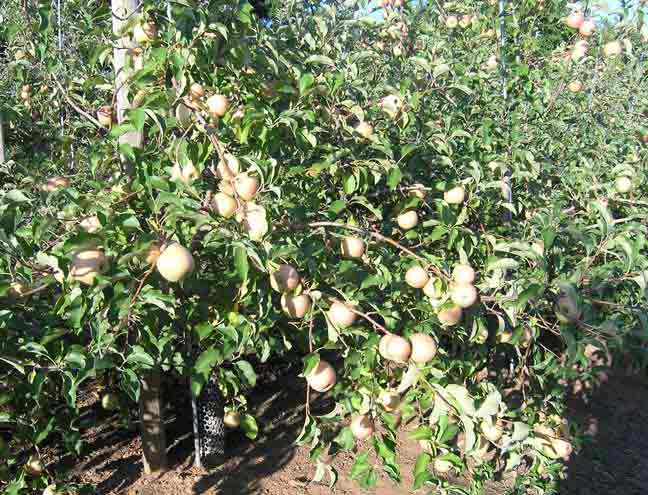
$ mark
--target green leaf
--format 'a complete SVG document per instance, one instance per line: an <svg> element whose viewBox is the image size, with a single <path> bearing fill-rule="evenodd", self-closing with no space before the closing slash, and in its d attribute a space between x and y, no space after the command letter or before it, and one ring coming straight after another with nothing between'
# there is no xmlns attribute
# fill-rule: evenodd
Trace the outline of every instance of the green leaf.
<svg viewBox="0 0 648 495"><path fill-rule="evenodd" d="M307 64L317 64L324 65L333 66L335 65L334 61L330 58L325 56L319 55L313 55L309 57L305 60L306 65Z"/></svg>
<svg viewBox="0 0 648 495"><path fill-rule="evenodd" d="M210 347L201 353L196 362L194 366L195 371L203 376L208 377L213 367L222 362L222 354L220 350L214 347Z"/></svg>
<svg viewBox="0 0 648 495"><path fill-rule="evenodd" d="M442 64L437 66L436 66L433 71L433 76L435 79L449 72L451 67L447 64Z"/></svg>
<svg viewBox="0 0 648 495"><path fill-rule="evenodd" d="M299 83L299 90L302 95L315 84L315 77L310 73L304 73L301 77Z"/></svg>
<svg viewBox="0 0 648 495"><path fill-rule="evenodd" d="M52 416L49 420L47 424L42 428L44 429L39 430L35 437L34 441L36 445L40 444L42 442L47 438L54 427L56 421L56 417Z"/></svg>
<svg viewBox="0 0 648 495"><path fill-rule="evenodd" d="M132 123L136 130L141 131L143 130L146 119L146 111L142 107L137 109L133 109L129 110L128 115L129 121Z"/></svg>
<svg viewBox="0 0 648 495"><path fill-rule="evenodd" d="M515 422L513 431L512 440L517 442L525 440L528 436L530 432L530 428L527 424L520 422Z"/></svg>
<svg viewBox="0 0 648 495"><path fill-rule="evenodd" d="M329 207L329 212L334 213L332 214L337 215L346 208L347 204L347 202L343 200L335 200Z"/></svg>
<svg viewBox="0 0 648 495"><path fill-rule="evenodd" d="M155 364L154 359L140 346L134 346L131 353L128 356L126 361L130 364L137 364L141 365L145 368L152 368Z"/></svg>
<svg viewBox="0 0 648 495"><path fill-rule="evenodd" d="M499 411L499 407L501 402L501 394L496 390L489 394L479 408L476 414L479 417L486 418L495 415Z"/></svg>
<svg viewBox="0 0 648 495"><path fill-rule="evenodd" d="M30 198L21 190L14 189L5 194L4 196L9 202L18 203L23 203L30 202Z"/></svg>
<svg viewBox="0 0 648 495"><path fill-rule="evenodd" d="M248 387L254 387L256 384L257 376L251 364L248 361L243 360L235 362L235 365L238 369L241 375L244 379L245 383Z"/></svg>
<svg viewBox="0 0 648 495"><path fill-rule="evenodd" d="M486 270L489 271L495 270L516 269L519 267L519 263L515 259L509 258L498 258L492 256L487 259L486 264Z"/></svg>
<svg viewBox="0 0 648 495"><path fill-rule="evenodd" d="M258 427L256 421L254 417L248 414L244 414L241 420L241 426L247 437L251 439L255 439L258 434Z"/></svg>
<svg viewBox="0 0 648 495"><path fill-rule="evenodd" d="M387 184L390 189L395 189L401 181L403 177L401 170L397 167L393 167L389 172L387 180Z"/></svg>
<svg viewBox="0 0 648 495"><path fill-rule="evenodd" d="M243 283L248 279L249 268L249 264L248 260L247 251L243 245L238 244L234 246L234 265L238 276Z"/></svg>

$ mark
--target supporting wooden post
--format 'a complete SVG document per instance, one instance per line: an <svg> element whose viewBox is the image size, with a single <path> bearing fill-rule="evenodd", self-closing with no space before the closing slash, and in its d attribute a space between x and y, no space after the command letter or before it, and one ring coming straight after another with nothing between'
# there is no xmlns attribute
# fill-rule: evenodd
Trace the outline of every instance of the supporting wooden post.
<svg viewBox="0 0 648 495"><path fill-rule="evenodd" d="M166 447L166 438L162 414L161 385L161 378L158 370L143 374L140 378L140 393L139 402L142 442L144 469L145 473L149 474L166 470L167 466Z"/></svg>
<svg viewBox="0 0 648 495"><path fill-rule="evenodd" d="M147 475L167 469L166 445L160 384L161 380L159 371L155 370L140 375L140 390L139 411L141 430L144 470ZM131 107L129 100L129 80L134 71L141 67L141 56L135 54L133 49L138 47L129 34L124 32L125 27L137 12L140 5L138 0L111 0L113 33L117 37L113 54L115 75L115 102L116 106L113 110L116 114L118 124L125 120L128 111ZM134 148L141 148L143 144L143 132L131 131L120 136L119 144L128 144ZM126 163L126 159L122 155L122 161L126 167L126 172L132 176L134 164Z"/></svg>

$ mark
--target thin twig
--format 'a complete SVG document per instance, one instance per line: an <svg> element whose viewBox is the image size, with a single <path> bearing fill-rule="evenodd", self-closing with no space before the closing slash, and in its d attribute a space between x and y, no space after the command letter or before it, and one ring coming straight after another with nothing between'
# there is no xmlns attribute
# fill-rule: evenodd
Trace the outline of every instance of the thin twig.
<svg viewBox="0 0 648 495"><path fill-rule="evenodd" d="M339 303L345 305L350 311L359 316L360 316L370 322L375 328L380 330L386 334L393 334L387 328L377 322L367 314L357 310L353 307L335 298L329 298L330 301Z"/></svg>
<svg viewBox="0 0 648 495"><path fill-rule="evenodd" d="M52 74L52 78L55 83L61 91L66 102L78 113L93 123L97 127L101 129L103 127L98 120L91 115L86 112L74 103L58 80L55 75Z"/></svg>

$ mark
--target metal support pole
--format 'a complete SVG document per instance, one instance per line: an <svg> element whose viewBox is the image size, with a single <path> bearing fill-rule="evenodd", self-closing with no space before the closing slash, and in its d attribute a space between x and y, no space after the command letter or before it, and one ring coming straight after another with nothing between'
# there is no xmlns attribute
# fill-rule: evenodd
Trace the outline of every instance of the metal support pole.
<svg viewBox="0 0 648 495"><path fill-rule="evenodd" d="M505 21L506 13L506 0L499 0L499 25L501 45L500 56L500 69L502 80L502 94L504 101L504 107L508 117L508 98L507 79L506 74L507 70L506 61L506 25ZM510 204L513 200L510 172L508 169L504 174L503 181L505 189L504 191L506 202ZM504 220L508 222L511 220L511 211L506 209L504 213Z"/></svg>

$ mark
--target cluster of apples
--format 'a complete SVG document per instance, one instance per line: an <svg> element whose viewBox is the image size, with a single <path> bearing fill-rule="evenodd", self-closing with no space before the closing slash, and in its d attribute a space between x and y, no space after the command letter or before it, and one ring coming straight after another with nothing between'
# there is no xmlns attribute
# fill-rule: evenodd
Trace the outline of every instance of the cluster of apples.
<svg viewBox="0 0 648 495"><path fill-rule="evenodd" d="M394 8L400 8L404 6L405 2L405 0L379 0L377 5L381 8L393 7Z"/></svg>
<svg viewBox="0 0 648 495"><path fill-rule="evenodd" d="M455 29L458 27L464 28L468 28L473 22L474 18L471 14L465 14L461 16L453 15L447 16L445 20L445 24L448 29Z"/></svg>
<svg viewBox="0 0 648 495"><path fill-rule="evenodd" d="M584 37L590 37L594 32L596 27L594 22L590 19L586 19L582 11L575 11L569 14L565 20L566 23L570 28L578 30L580 35Z"/></svg>
<svg viewBox="0 0 648 495"><path fill-rule="evenodd" d="M28 84L24 84L21 88L21 91L20 96L21 100L27 104L30 101L31 97L32 90L32 86Z"/></svg>

